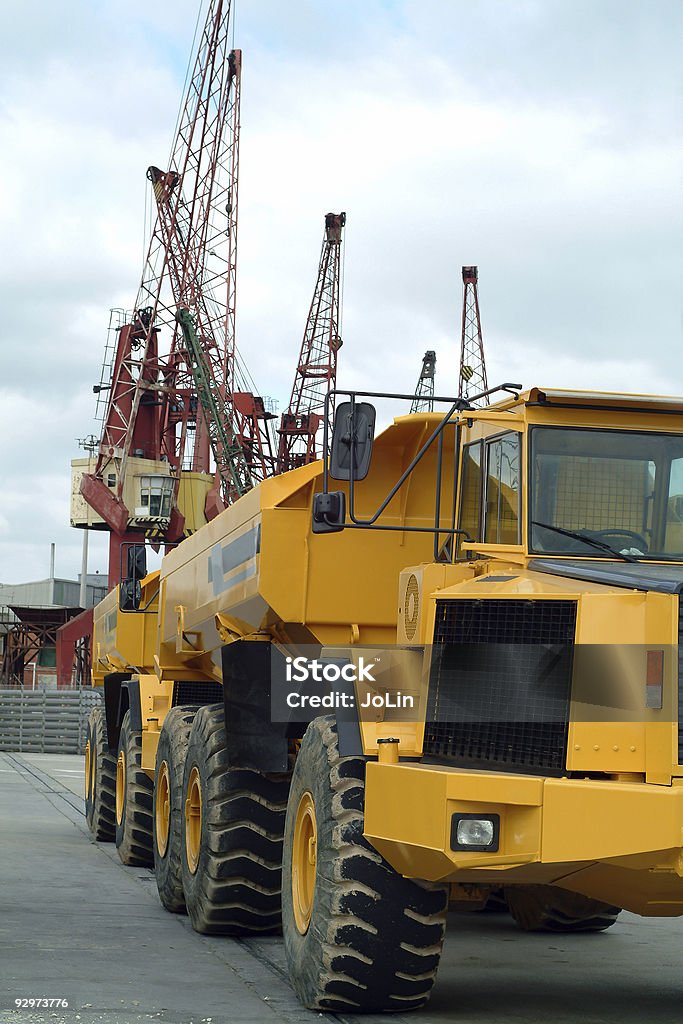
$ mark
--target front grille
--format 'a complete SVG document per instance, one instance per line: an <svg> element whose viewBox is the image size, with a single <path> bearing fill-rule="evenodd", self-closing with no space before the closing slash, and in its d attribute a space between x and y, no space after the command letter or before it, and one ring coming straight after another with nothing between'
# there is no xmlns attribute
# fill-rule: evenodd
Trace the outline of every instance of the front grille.
<svg viewBox="0 0 683 1024"><path fill-rule="evenodd" d="M180 682L176 681L174 684L172 706L185 705L202 705L223 702L223 689L221 684L214 682L196 681L188 681Z"/></svg>
<svg viewBox="0 0 683 1024"><path fill-rule="evenodd" d="M456 600L438 600L431 668L424 750L425 756L497 770L522 770L559 774L565 769L576 614L576 602L552 600Z"/></svg>

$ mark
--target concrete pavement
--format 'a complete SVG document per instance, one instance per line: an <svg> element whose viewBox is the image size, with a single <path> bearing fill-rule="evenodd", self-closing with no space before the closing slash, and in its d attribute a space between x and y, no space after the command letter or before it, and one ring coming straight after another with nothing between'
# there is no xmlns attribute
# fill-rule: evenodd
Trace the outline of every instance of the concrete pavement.
<svg viewBox="0 0 683 1024"><path fill-rule="evenodd" d="M391 1020L397 1024L529 1024L551 1020L556 1024L671 1024L680 1020L683 1003L683 921L642 920L626 913L607 934L580 936L526 935L505 914L453 915L438 980L429 1008L403 1017L359 1017L312 1013L301 1008L288 986L281 939L235 940L194 934L186 918L168 914L158 902L153 874L147 869L123 868L112 844L94 844L82 817L83 758L71 756L0 754L0 1023L136 1024L153 1021L169 1024L291 1024L315 1021L375 1024ZM15 1010L14 999L22 997L64 998L69 1009Z"/></svg>

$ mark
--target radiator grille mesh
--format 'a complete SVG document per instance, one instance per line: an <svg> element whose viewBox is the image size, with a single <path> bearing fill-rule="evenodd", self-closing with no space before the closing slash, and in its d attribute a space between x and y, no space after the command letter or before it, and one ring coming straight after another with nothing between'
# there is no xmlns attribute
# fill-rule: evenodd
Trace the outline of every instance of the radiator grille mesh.
<svg viewBox="0 0 683 1024"><path fill-rule="evenodd" d="M183 705L202 705L223 702L223 689L220 683L201 681L185 681L174 683L172 706Z"/></svg>
<svg viewBox="0 0 683 1024"><path fill-rule="evenodd" d="M559 774L565 769L576 611L576 602L553 600L438 600L424 749L425 755L460 763L502 770L525 770Z"/></svg>

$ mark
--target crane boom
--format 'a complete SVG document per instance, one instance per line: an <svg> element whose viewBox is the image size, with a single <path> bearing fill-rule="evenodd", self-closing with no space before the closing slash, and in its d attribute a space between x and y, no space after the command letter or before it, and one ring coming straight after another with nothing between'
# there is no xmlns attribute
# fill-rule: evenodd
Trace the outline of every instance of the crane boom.
<svg viewBox="0 0 683 1024"><path fill-rule="evenodd" d="M229 454L218 457L217 468L235 460L234 445L241 446L244 453L239 474L240 488L222 488L222 504L227 504L255 482L273 474L274 463L268 413L261 398L253 394L237 357L235 341L235 309L242 51L232 49L225 58L220 87L207 88L207 100L198 106L211 121L202 138L206 153L204 162L197 161L195 153L180 146L171 165L185 166L182 172L149 167L148 177L153 187L159 216L158 229L167 255L172 289L177 306L189 309L202 350L203 372L212 380L212 390L221 397L219 405L224 421L221 431L206 419L207 407L201 402L203 426L214 455L223 433L230 438ZM184 350L184 335L174 335L173 357L176 379L189 377L196 383L197 360ZM178 138L190 133L198 111L190 102L202 87L201 59L195 75L197 90L188 92L188 104L192 109L184 112ZM217 42L204 41L204 50L222 52L227 44L227 32L221 33ZM185 179L191 185L191 202L186 198ZM225 485L227 478L218 473Z"/></svg>
<svg viewBox="0 0 683 1024"><path fill-rule="evenodd" d="M239 498L254 485L244 453L234 434L229 431L224 407L226 403L224 394L217 385L216 378L210 372L204 349L197 335L192 317L188 309L179 308L177 318L182 330L189 358L188 362L193 375L200 403L209 427L209 436L218 474L220 478L223 492Z"/></svg>
<svg viewBox="0 0 683 1024"><path fill-rule="evenodd" d="M307 319L289 405L280 422L277 470L281 473L316 460L320 455L318 437L323 421L326 394L336 385L337 355L342 343L340 332L340 278L342 231L346 221L346 213L328 213L325 217L325 227L315 289Z"/></svg>
<svg viewBox="0 0 683 1024"><path fill-rule="evenodd" d="M230 0L209 0L206 18L171 149L170 168L163 183L166 195L173 194L172 208L160 211L151 235L131 323L122 329L122 342L130 328L131 341L112 377L111 397L94 474L101 481L113 460L116 471L114 498L122 504L129 460L137 445L138 419L153 390L159 434L156 448L150 444L149 457L168 461L177 481L183 468L206 473L210 472L208 428L194 392L194 379L184 357L184 340L175 316L179 304L193 308L202 295L208 312L201 333L214 338L218 349L212 357L213 368L230 380L234 361L234 277L236 238L236 185L238 154L240 61L229 48ZM147 173L159 202L160 183L152 169ZM178 234L177 245L169 247L169 237ZM163 337L167 355L160 358Z"/></svg>
<svg viewBox="0 0 683 1024"><path fill-rule="evenodd" d="M427 411L432 412L434 407L434 402L436 355L435 351L429 349L423 356L422 366L415 393L411 406L411 413L423 412Z"/></svg>
<svg viewBox="0 0 683 1024"><path fill-rule="evenodd" d="M151 166L148 171L156 202L157 212L132 318L118 332L117 356L113 361L109 400L95 465L83 475L77 488L108 529L122 536L132 524L149 535L149 523L132 513L141 503L133 493L142 471L164 476L164 493L171 491L171 500L163 503L168 515L154 522L155 536L175 541L195 528L180 511L184 475L194 473L192 488L193 518L211 518L255 481L272 474L275 465L268 413L261 398L256 397L235 345L235 312L241 75L242 52L229 47L231 0L209 0L207 13L177 125L167 172ZM208 405L197 392L197 353L191 353L176 315L179 307L189 310L201 350L203 375L218 398L215 409L223 416L220 430L208 420ZM236 482L215 470L210 459L223 435L227 437L227 455L218 454L217 469L236 462L235 446L243 448ZM201 512L197 512L197 482L201 483Z"/></svg>
<svg viewBox="0 0 683 1024"><path fill-rule="evenodd" d="M462 319L460 364L458 397L466 398L470 390L475 393L485 392L488 388L478 297L478 268L474 266L462 266L462 277L464 286ZM481 400L479 404L483 404L486 400Z"/></svg>

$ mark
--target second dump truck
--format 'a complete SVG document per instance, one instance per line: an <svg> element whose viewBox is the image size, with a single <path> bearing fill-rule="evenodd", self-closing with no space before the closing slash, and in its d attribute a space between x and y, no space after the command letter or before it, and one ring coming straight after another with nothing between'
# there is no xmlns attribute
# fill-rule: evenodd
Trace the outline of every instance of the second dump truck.
<svg viewBox="0 0 683 1024"><path fill-rule="evenodd" d="M453 399L443 413L400 415L375 439L372 395L350 392L337 409L329 459L265 481L164 557L159 571L146 575L139 549L131 551L128 578L95 609L94 682L104 687L104 704L90 718L87 753L86 812L94 836L116 842L124 864L153 864L162 902L172 912L186 912L198 932L237 935L282 931L292 985L306 1007L350 1012L408 1010L425 1004L436 978L449 903L477 907L496 893L523 929L589 932L612 926L622 907L646 917L683 915L683 672L679 661L683 581L683 399L502 386L484 407Z"/></svg>

